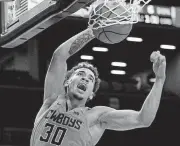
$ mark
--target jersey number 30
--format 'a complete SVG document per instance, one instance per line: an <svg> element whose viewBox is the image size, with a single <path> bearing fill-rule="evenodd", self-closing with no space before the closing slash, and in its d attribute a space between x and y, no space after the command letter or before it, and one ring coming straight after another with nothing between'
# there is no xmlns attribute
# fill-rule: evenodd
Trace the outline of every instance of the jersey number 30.
<svg viewBox="0 0 180 146"><path fill-rule="evenodd" d="M44 134L40 136L40 141L46 142L50 142L52 144L57 145L61 145L61 143L64 137L67 130L67 129L60 127L56 127L55 125L48 123L45 124L46 129L45 133L42 133Z"/></svg>

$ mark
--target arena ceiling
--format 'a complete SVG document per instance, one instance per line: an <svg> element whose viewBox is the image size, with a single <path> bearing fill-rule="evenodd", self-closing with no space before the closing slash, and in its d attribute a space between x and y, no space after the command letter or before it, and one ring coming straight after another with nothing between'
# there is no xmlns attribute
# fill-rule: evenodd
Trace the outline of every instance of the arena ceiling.
<svg viewBox="0 0 180 146"><path fill-rule="evenodd" d="M133 77L144 73L152 78L154 77L152 70L152 64L149 59L149 57L152 51L160 50L162 54L166 56L167 60L167 66L168 68L177 56L178 58L179 50L179 39L180 37L179 28L165 26L146 24L139 23L134 25L129 37L138 37L144 40L141 42L132 42L125 40L121 43L109 45L110 44L105 44L96 39L95 39L88 44L79 52L68 60L68 67L70 68L74 65L81 61L87 61L81 59L81 55L90 55L94 57L94 59L89 61L96 65L98 68L100 73L100 77L104 80L108 81L127 82L131 82ZM61 21L47 29L35 37L39 41L40 47L40 54L41 58L46 57L46 58L42 60L49 60L54 50L62 43L69 38L87 27L87 19L70 17ZM156 5L173 6L179 6L180 1L174 0L162 0L153 1L150 3ZM11 57L11 52L14 52L16 48L11 49L1 48L0 51L0 56L1 66L3 66L3 62L6 58ZM119 62L123 62L128 65L125 67L115 67L110 64L115 61ZM177 48L173 50L163 49L159 46L165 44L173 45ZM117 75L111 74L111 70L122 70L127 73L124 75ZM92 47L103 47L109 50L106 52L101 52L93 51ZM23 44L20 48L24 46Z"/></svg>

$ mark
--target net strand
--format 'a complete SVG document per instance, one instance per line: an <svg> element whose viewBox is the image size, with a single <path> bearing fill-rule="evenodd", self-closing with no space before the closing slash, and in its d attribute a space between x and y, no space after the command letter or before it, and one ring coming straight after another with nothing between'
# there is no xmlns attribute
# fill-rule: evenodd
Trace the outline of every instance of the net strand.
<svg viewBox="0 0 180 146"><path fill-rule="evenodd" d="M148 4L151 0L130 0L129 4L128 2L127 4L125 0L104 0L103 4L101 0L101 3L97 6L93 6L92 9L91 13L89 17L89 23L88 21L89 27L91 27L93 29L97 29L118 24L133 24L138 22L138 14L142 9L144 6ZM119 8L122 9L123 6L124 11L120 14L113 10L115 10ZM104 15L110 13L114 15L114 17L108 18ZM101 14L101 10L104 8L105 8L108 10L102 13ZM111 4L112 7L108 6ZM124 15L125 14L127 15Z"/></svg>

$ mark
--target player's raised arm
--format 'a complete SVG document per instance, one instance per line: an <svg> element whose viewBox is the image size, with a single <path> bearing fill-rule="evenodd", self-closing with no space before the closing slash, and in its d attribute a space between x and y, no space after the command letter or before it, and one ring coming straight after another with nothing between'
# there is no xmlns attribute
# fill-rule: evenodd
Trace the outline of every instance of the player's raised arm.
<svg viewBox="0 0 180 146"><path fill-rule="evenodd" d="M165 57L158 52L153 52L151 56L151 60L153 63L153 69L156 76L156 80L153 86L142 107L140 111L126 110L117 110L110 108L98 108L103 111L101 115L99 118L100 125L105 129L120 130L128 130L136 128L146 127L150 126L153 121L154 121L157 111L159 107L162 91L165 80L165 76L166 62Z"/></svg>
<svg viewBox="0 0 180 146"><path fill-rule="evenodd" d="M64 87L63 85L67 70L67 66L66 61L69 57L78 51L83 47L90 41L94 38L95 38L91 29L87 28L87 29L83 31L69 39L58 47L53 54L48 70L46 76L45 80L44 95L44 101L47 99L51 100L52 102L55 101L60 94L64 94Z"/></svg>

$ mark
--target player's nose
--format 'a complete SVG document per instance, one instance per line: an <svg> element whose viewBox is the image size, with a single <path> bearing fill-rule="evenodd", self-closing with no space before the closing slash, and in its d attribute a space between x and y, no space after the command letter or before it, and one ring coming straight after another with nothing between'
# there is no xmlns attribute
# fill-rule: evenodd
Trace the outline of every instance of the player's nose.
<svg viewBox="0 0 180 146"><path fill-rule="evenodd" d="M85 77L82 77L81 81L82 80L84 82L89 83L89 79Z"/></svg>

